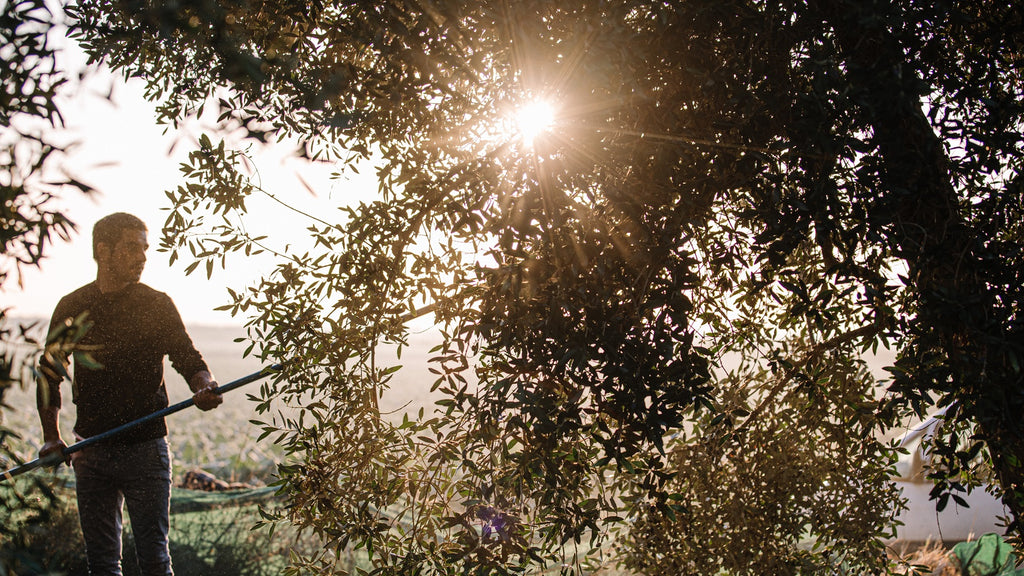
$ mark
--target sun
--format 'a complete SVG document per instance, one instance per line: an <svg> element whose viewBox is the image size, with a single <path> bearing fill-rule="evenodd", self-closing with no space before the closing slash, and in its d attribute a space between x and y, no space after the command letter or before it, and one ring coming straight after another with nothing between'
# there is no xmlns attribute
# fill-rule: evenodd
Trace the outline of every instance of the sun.
<svg viewBox="0 0 1024 576"><path fill-rule="evenodd" d="M545 100L533 100L519 107L515 113L515 121L516 129L524 144L532 147L535 139L552 128L555 121L555 110L553 105Z"/></svg>

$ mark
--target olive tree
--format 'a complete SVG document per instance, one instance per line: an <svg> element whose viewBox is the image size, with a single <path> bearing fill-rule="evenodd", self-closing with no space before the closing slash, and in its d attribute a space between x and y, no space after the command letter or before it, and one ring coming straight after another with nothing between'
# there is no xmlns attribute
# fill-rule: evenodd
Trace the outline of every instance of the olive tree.
<svg viewBox="0 0 1024 576"><path fill-rule="evenodd" d="M302 406L301 417L267 416L264 431L293 455L280 469L289 520L323 537L323 553L295 564L328 574L345 546L366 547L379 573L512 573L543 567L571 571L615 564L644 574L878 571L899 500L889 480L896 447L881 439L911 415L947 406L947 424L934 449L937 506L959 498L982 474L976 455L991 464L1017 537L1024 517L1021 355L1021 65L1021 6L985 1L919 3L847 0L834 2L440 2L428 0L345 2L183 0L173 3L85 0L75 5L76 35L95 60L146 80L161 119L171 125L213 110L222 127L258 140L294 139L310 160L334 162L342 173L374 166L378 198L348 205L336 216L308 215L312 250L295 254L246 232L246 200L264 192L246 171L242 152L207 136L183 168L185 182L175 190L161 248L197 267L260 251L275 251L280 262L257 284L233 289L228 309L245 316L259 355L290 361L286 374L262 390L265 410L275 398ZM381 413L377 402L400 366L380 353L384 344L406 345L409 318L430 313L442 330L433 361L437 410L395 417ZM533 102L550 106L551 121L535 134L516 121L516 111ZM883 347L896 355L886 377L870 370L865 357Z"/></svg>

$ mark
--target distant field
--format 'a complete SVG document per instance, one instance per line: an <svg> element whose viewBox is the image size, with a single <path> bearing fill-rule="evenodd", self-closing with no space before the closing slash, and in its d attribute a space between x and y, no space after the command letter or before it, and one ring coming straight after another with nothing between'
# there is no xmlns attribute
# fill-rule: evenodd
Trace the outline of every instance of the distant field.
<svg viewBox="0 0 1024 576"><path fill-rule="evenodd" d="M228 479L244 481L264 478L280 458L280 453L269 439L257 443L260 430L248 422L256 417L255 404L247 399L247 388L242 388L233 392L223 405L211 412L203 412L191 408L168 417L169 439L174 452L176 473L196 467L208 469ZM246 344L233 341L246 335L240 326L189 326L193 340L221 384L260 370L262 366L257 359L242 357ZM410 412L422 406L430 407L429 388L435 377L427 371L427 359L433 336L429 332L412 335L412 346L403 351L401 362L404 367L398 374L381 403L382 412L399 411L405 404ZM22 456L30 460L41 443L41 433L34 405L34 388L10 390L5 399L8 405L4 412L4 425L22 435L26 443ZM165 371L170 403L175 404L191 395L184 381L167 363ZM74 406L70 401L70 384L65 383L62 389L65 400L62 410L62 431L66 440L73 438ZM252 384L250 392L255 391L258 384Z"/></svg>

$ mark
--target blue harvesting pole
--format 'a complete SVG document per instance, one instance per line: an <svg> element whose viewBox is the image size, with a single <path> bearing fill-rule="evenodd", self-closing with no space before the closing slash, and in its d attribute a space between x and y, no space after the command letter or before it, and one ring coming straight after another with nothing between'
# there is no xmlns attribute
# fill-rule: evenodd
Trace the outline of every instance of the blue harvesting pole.
<svg viewBox="0 0 1024 576"><path fill-rule="evenodd" d="M190 407L195 403L191 397L185 400L153 413L78 442L65 448L59 453L55 452L0 473L0 483L42 466L54 466L65 460L68 456L89 446L120 434L139 425L177 412ZM283 364L274 364L249 375L240 378L218 387L216 392L223 394L258 380L282 370Z"/></svg>

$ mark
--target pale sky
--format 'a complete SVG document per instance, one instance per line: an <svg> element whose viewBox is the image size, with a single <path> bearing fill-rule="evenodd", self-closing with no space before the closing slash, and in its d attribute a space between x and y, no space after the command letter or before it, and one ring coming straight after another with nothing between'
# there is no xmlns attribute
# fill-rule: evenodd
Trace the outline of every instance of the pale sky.
<svg viewBox="0 0 1024 576"><path fill-rule="evenodd" d="M126 82L107 73L91 78L60 105L68 132L79 144L67 160L66 169L101 193L91 199L70 189L63 200L68 216L78 224L78 232L71 243L59 243L50 247L41 269L26 269L22 290L12 277L3 288L2 305L11 308L13 317L48 317L60 296L95 279L95 265L91 253L91 229L96 220L117 210L133 213L147 223L151 248L143 282L172 296L186 322L219 324L243 322L213 308L228 303L226 285L238 289L252 282L269 267L266 262L240 257L229 259L226 270L216 268L210 281L202 267L186 278L187 253L170 267L167 254L156 251L169 202L164 193L185 182L178 168L195 146L197 130L193 126L190 133L168 133L155 122L154 106L144 100L142 81ZM260 185L267 191L303 209L329 220L339 205L374 194L373 169L342 179L332 178L332 167L308 164L293 157L286 146L258 150L254 155ZM269 234L268 242L279 249L304 243L307 223L269 199L254 196L248 201L250 232ZM65 51L70 67L84 62L84 56L73 46ZM316 194L311 194L302 181L308 183Z"/></svg>

